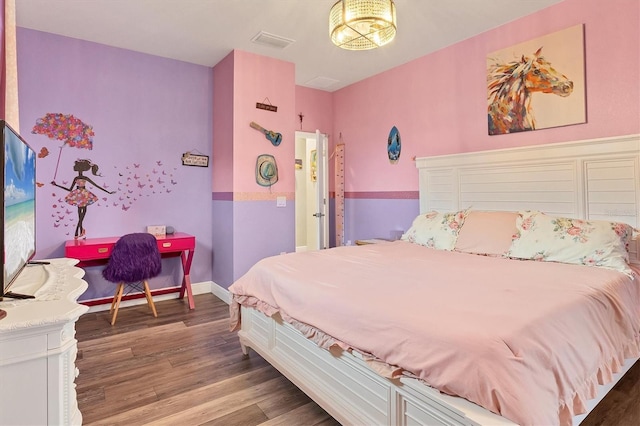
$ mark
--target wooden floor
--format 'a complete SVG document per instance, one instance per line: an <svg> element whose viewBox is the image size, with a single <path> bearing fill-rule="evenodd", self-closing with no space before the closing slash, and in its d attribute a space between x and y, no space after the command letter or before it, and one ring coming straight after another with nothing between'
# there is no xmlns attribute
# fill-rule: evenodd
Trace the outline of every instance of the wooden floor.
<svg viewBox="0 0 640 426"><path fill-rule="evenodd" d="M111 327L109 311L82 315L76 326L79 351L77 364L80 374L76 380L79 408L83 416L83 425L140 425L144 424L165 425L339 425L334 419L253 351L249 357L243 357L236 333L229 332L228 306L211 294L195 296L196 309L190 311L185 301L171 300L156 303L159 318L154 318L146 305L124 308L119 311L116 325Z"/></svg>
<svg viewBox="0 0 640 426"><path fill-rule="evenodd" d="M236 333L228 332L228 306L210 293L195 296L196 309L190 311L183 300L170 300L156 303L159 318L154 318L146 305L120 309L116 326L111 326L109 312L90 313L82 316L76 325L79 350L77 364L80 374L76 380L79 406L85 425L243 425L339 425L336 421L253 351L248 358L242 355ZM586 426L628 426L640 424L640 365L636 365L581 425Z"/></svg>

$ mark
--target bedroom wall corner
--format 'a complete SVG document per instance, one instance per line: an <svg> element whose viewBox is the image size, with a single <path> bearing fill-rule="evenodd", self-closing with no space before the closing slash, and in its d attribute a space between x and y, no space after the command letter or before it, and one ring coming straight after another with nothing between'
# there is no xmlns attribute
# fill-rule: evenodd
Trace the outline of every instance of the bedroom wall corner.
<svg viewBox="0 0 640 426"><path fill-rule="evenodd" d="M228 284L233 281L233 171L234 165L233 134L234 58L233 51L213 67L213 113L212 204L212 278L214 282Z"/></svg>
<svg viewBox="0 0 640 426"><path fill-rule="evenodd" d="M214 68L214 123L214 152L220 152L216 162L224 162L224 172L213 175L213 222L214 230L213 276L216 283L226 289L260 259L283 252L292 252L295 248L294 194L295 112L295 67L293 63L235 50ZM272 186L262 186L257 183L256 176L257 158L265 153L274 157L278 171L278 180ZM282 134L281 144L274 144L267 139L265 134L249 126L252 121L266 129ZM256 108L256 102L267 103L277 106L277 113ZM285 199L285 206L277 207L277 199Z"/></svg>

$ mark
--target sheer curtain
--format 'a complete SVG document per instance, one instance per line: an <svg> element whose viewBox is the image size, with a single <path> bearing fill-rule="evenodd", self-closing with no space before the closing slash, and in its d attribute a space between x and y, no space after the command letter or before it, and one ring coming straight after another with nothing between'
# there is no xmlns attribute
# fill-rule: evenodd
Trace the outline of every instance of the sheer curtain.
<svg viewBox="0 0 640 426"><path fill-rule="evenodd" d="M16 23L15 0L0 0L3 4L3 35L2 40L3 44L2 55L2 99L1 112L2 116L16 131L20 132L19 121L18 92L17 59L16 46Z"/></svg>

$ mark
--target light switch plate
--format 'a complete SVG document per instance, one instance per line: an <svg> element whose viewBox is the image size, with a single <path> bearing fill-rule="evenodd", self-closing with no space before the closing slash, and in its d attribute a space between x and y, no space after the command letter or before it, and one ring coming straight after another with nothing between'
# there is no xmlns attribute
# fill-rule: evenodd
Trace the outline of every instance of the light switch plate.
<svg viewBox="0 0 640 426"><path fill-rule="evenodd" d="M286 207L286 197L282 196L278 196L276 202L276 206L279 207Z"/></svg>

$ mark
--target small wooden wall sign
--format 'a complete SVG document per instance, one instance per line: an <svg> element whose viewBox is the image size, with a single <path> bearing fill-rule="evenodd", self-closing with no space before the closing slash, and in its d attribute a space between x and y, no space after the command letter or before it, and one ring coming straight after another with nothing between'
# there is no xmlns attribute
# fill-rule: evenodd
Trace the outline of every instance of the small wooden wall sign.
<svg viewBox="0 0 640 426"><path fill-rule="evenodd" d="M189 166L208 167L209 163L209 156L205 155L197 154L193 154L189 152L185 152L182 156L182 166Z"/></svg>
<svg viewBox="0 0 640 426"><path fill-rule="evenodd" d="M256 108L274 112L277 112L277 106L263 103L256 103Z"/></svg>

